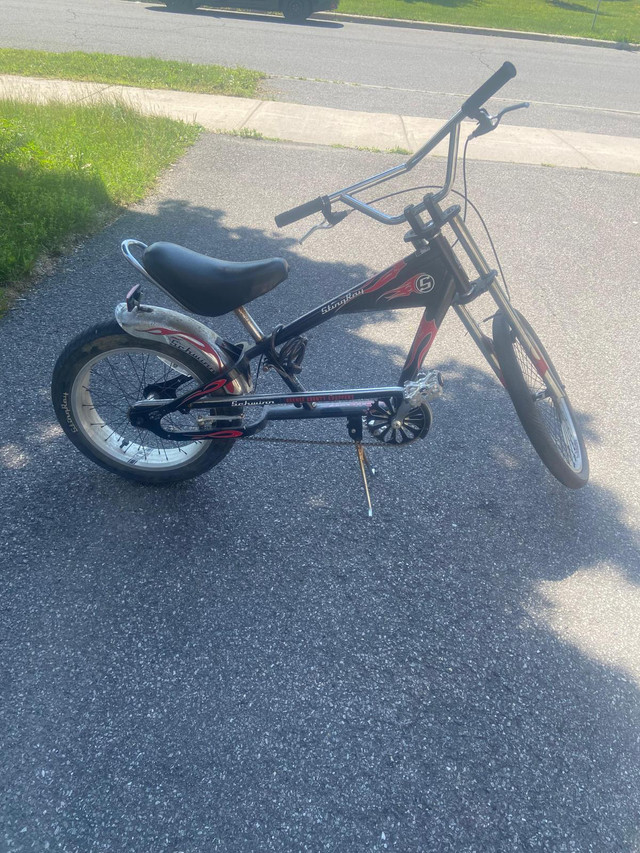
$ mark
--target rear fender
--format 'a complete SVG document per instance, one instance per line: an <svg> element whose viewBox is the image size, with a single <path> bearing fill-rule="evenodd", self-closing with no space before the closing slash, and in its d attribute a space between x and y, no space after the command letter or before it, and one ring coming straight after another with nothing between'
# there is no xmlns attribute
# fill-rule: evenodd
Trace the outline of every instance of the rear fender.
<svg viewBox="0 0 640 853"><path fill-rule="evenodd" d="M171 347L186 354L216 373L224 369L232 362L232 358L222 348L223 339L205 325L192 318L171 310L153 306L138 306L129 311L126 303L119 303L115 310L115 317L122 330L133 337L155 341L159 340ZM245 394L250 392L252 385L250 377L237 370L230 374L230 380L225 387L225 391L230 394Z"/></svg>

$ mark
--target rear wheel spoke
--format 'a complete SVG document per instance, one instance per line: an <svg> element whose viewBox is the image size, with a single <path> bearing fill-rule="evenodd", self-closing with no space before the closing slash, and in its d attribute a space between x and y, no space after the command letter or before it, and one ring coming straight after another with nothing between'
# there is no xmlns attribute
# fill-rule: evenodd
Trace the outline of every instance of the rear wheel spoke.
<svg viewBox="0 0 640 853"><path fill-rule="evenodd" d="M77 409L88 414L84 422L87 430L97 443L110 454L130 460L136 457L153 466L169 466L180 464L201 454L207 447L201 442L172 442L144 429L132 425L129 419L130 406L143 399L145 388L166 383L176 376L176 371L163 360L141 348L131 347L106 352L87 367L78 388L79 401ZM192 415L173 413L167 419L167 426L177 431L195 430L196 426ZM180 385L181 393L186 392L190 383L201 384L197 376L183 376L185 381Z"/></svg>

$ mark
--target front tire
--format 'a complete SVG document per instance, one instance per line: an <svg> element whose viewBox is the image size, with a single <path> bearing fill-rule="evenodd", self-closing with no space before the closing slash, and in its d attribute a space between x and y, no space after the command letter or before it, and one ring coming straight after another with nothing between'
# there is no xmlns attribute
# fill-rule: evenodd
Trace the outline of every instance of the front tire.
<svg viewBox="0 0 640 853"><path fill-rule="evenodd" d="M58 421L71 442L86 456L101 467L128 479L151 485L169 484L196 477L219 463L233 446L234 440L222 440L179 442L162 439L149 431L132 426L127 412L133 403L156 394L179 396L214 378L216 373L189 356L163 343L136 338L127 334L113 320L93 327L72 340L58 358L52 377L52 400ZM163 425L186 430L197 429L194 413L183 414L176 412L163 418ZM223 414L238 415L239 411L230 407ZM171 381L178 386L172 390Z"/></svg>
<svg viewBox="0 0 640 853"><path fill-rule="evenodd" d="M502 372L505 385L521 422L534 448L546 466L555 477L568 488L577 489L586 485L589 477L589 463L582 432L567 396L556 398L550 391L542 373L512 329L506 316L500 311L493 319L493 340L496 353ZM527 334L544 359L556 382L562 387L562 383L544 347L531 327L521 314L517 314Z"/></svg>

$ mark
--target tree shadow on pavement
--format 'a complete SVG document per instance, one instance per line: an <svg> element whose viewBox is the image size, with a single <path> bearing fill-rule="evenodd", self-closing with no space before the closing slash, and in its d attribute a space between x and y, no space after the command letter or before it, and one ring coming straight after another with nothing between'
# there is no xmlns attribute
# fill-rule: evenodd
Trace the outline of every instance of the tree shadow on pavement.
<svg viewBox="0 0 640 853"><path fill-rule="evenodd" d="M261 14L257 11L244 13L236 10L225 10L218 8L211 8L186 11L169 9L164 6L147 6L148 11L164 13L172 15L185 15L201 17L208 17L225 20L239 20L275 24L282 26L300 26L327 29L341 29L345 26L337 21L330 21L312 18L300 21L289 21L283 18L279 13Z"/></svg>
<svg viewBox="0 0 640 853"><path fill-rule="evenodd" d="M434 427L426 440L402 451L370 450L379 470L374 487L375 520L368 521L352 448L243 443L211 474L173 489L144 489L109 475L84 460L57 431L46 397L47 376L64 339L110 312L137 277L117 255L119 239L170 240L231 260L282 255L292 261L292 277L250 308L265 329L292 318L367 276L365 267L313 260L293 253L293 243L250 228L228 228L223 212L176 201L159 205L155 214L132 210L87 244L3 326L3 363L29 333L40 345L8 379L7 397L22 403L9 411L0 494L5 514L3 595L4 672L3 753L7 850L18 850L24 836L35 847L64 842L69 850L108 849L187 851L325 850L468 851L472 850L635 851L638 805L638 694L615 624L595 650L586 634L563 633L562 617L580 621L579 601L569 598L550 621L548 594L576 576L597 585L598 570L618 579L618 593L639 582L634 535L618 497L595 483L575 494L556 484L532 451L503 390L488 372L458 358L446 359L446 323L429 362L446 376L446 397L434 405ZM312 388L394 383L411 336L407 325L386 314L347 316L314 330L302 379ZM346 439L345 427L323 423L273 429L273 434ZM211 323L223 333L239 335L236 320L222 318ZM592 442L598 441L597 420L582 415ZM169 303L147 287L148 302Z"/></svg>
<svg viewBox="0 0 640 853"><path fill-rule="evenodd" d="M483 1L478 2L478 0L405 0L405 2L412 3L427 3L431 5L441 6L449 8L457 8L469 5L480 5Z"/></svg>
<svg viewBox="0 0 640 853"><path fill-rule="evenodd" d="M574 11L584 13L589 13L593 15L595 10L592 8L578 3L568 2L565 0L547 0L548 4L554 7L570 11ZM600 12L604 17L607 13Z"/></svg>

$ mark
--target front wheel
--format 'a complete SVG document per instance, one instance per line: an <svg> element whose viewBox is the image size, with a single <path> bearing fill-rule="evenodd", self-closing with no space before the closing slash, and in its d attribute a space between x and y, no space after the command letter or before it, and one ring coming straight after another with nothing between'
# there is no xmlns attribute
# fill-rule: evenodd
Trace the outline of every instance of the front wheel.
<svg viewBox="0 0 640 853"><path fill-rule="evenodd" d="M195 389L215 377L215 372L195 360L163 343L130 337L114 320L93 327L70 342L57 360L52 377L52 400L57 418L68 438L87 457L102 467L126 478L147 484L169 484L197 476L219 463L232 447L234 440L191 441L181 442L166 440L132 424L129 418L130 407L140 400L156 398L174 398ZM182 431L198 430L193 412L183 414L176 412L163 418L163 425ZM239 414L238 409L226 408L216 414Z"/></svg>
<svg viewBox="0 0 640 853"><path fill-rule="evenodd" d="M558 384L562 387L558 374L541 342L524 317L518 315L526 333L546 363L547 371L540 362L533 359L512 328L506 315L500 312L493 319L493 341L505 384L520 420L534 448L546 466L559 481L569 488L578 489L587 484L589 476L588 457L581 430L567 396L557 397L551 392L544 377L550 372Z"/></svg>

